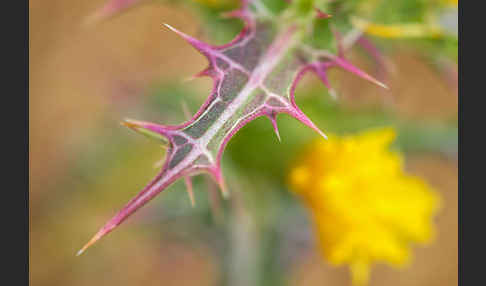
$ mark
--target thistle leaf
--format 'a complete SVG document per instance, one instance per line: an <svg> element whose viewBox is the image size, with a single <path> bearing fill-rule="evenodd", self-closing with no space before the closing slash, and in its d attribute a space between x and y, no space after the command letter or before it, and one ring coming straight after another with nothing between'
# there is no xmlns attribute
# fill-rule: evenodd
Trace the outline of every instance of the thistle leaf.
<svg viewBox="0 0 486 286"><path fill-rule="evenodd" d="M241 32L229 43L219 46L211 45L194 38L166 24L168 28L180 36L207 58L209 65L197 76L210 76L213 81L213 88L207 99L192 118L181 124L171 126L132 120L123 123L132 129L159 140L165 137L167 144L166 159L159 174L137 195L131 200L110 220L97 233L78 253L78 256L88 247L114 229L132 214L179 178L186 178L203 172L209 174L220 187L224 196L228 195L221 169L221 158L228 141L244 126L259 116L267 116L270 120L280 141L280 136L277 129L276 116L282 113L292 116L322 136L327 137L296 105L294 95L296 87L306 72L311 71L316 73L327 87L331 87L325 74L329 68L340 67L380 86L384 85L356 67L340 56L332 55L323 56L302 44L308 27L303 21L284 21L268 17L268 13L258 14L262 9L262 3L255 1L242 1L242 7L225 15L242 19L245 24ZM311 15L315 18L315 11L310 10Z"/></svg>

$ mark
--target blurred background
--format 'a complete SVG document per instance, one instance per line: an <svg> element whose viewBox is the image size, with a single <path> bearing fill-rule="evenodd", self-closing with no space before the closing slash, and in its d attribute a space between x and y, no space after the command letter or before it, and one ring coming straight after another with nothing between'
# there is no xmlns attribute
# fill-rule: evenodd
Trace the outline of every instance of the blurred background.
<svg viewBox="0 0 486 286"><path fill-rule="evenodd" d="M162 27L166 22L191 35L220 44L235 35L240 23L228 21L229 30L205 30L206 20L189 7L168 2L147 2L107 20L94 24L86 24L87 17L104 4L104 0L67 1L55 0L29 0L30 50L29 159L30 195L30 283L35 286L46 285L351 285L347 267L331 267L318 253L309 215L288 189L286 178L297 151L317 135L285 114L278 118L282 143L278 142L267 119L258 119L241 130L230 142L224 154L223 169L232 197L228 200L221 199L215 185L204 174L194 178L196 206L192 208L182 181L176 183L135 214L120 227L79 257L74 254L92 235L159 171L154 165L163 158L165 150L155 143L118 124L124 117L174 125L184 120L184 104L193 114L212 88L210 78L183 81L206 66L206 60L175 34ZM379 126L394 126L398 131L397 148L405 154L407 171L424 179L441 194L442 208L436 217L437 237L434 243L425 247L414 247L412 264L401 270L378 264L372 271L370 285L457 285L457 173L457 69L446 61L432 61L419 44L397 41L392 48L390 43L383 45L391 68L386 79L391 91L383 91L358 78L340 71L331 71L331 79L340 99L334 102L316 77L309 75L299 87L296 96L299 106L325 132L345 134ZM372 71L376 67L361 51L352 51L348 57L365 71Z"/></svg>

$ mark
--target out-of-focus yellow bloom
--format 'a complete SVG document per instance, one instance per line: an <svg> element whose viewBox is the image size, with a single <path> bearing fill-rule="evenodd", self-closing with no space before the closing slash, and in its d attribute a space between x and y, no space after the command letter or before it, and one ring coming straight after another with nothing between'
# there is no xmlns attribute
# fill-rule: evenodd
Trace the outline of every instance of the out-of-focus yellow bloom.
<svg viewBox="0 0 486 286"><path fill-rule="evenodd" d="M400 24L386 25L377 24L369 22L363 19L355 18L351 18L352 24L366 33L375 36L387 38L405 38L428 37L437 38L444 34L442 29L438 26L429 25L425 24L413 23Z"/></svg>
<svg viewBox="0 0 486 286"><path fill-rule="evenodd" d="M420 178L403 173L403 160L400 154L390 151L389 146L396 136L393 129L381 129L364 132L355 136L339 137L330 134L328 141L321 139L313 142L290 173L290 184L294 192L300 197L311 212L315 221L316 231L324 257L333 265L349 264L354 285L364 285L368 280L370 266L374 262L385 262L395 266L405 265L410 259L410 242L424 243L430 242L434 236L432 217L439 207L439 196Z"/></svg>
<svg viewBox="0 0 486 286"><path fill-rule="evenodd" d="M373 23L360 18L352 17L351 20L352 25L366 33L374 36L386 38L411 38L426 37L437 38L443 36L445 33L444 29L437 23L436 24L437 17L434 13L430 13L428 21L424 23L409 23L383 24ZM370 14L379 2L374 0L370 1L364 1L360 9L364 14ZM458 0L436 0L439 6L458 6Z"/></svg>

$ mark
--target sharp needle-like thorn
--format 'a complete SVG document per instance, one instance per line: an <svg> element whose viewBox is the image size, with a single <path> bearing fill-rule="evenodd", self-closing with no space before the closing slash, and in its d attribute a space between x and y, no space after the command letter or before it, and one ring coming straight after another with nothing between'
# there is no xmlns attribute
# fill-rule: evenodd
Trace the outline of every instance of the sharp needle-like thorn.
<svg viewBox="0 0 486 286"><path fill-rule="evenodd" d="M347 61L341 58L335 58L333 61L344 69L375 84L386 89L389 89L389 87L383 83L379 81L370 75L356 67Z"/></svg>
<svg viewBox="0 0 486 286"><path fill-rule="evenodd" d="M195 207L195 200L193 191L193 187L191 179L188 177L186 177L184 178L188 194L189 197L191 202L191 206L194 207Z"/></svg>
<svg viewBox="0 0 486 286"><path fill-rule="evenodd" d="M279 141L280 143L281 141L281 139L278 128L275 128L274 130L277 137Z"/></svg>
<svg viewBox="0 0 486 286"><path fill-rule="evenodd" d="M316 128L316 130L324 139L328 140L327 134L326 136L320 129Z"/></svg>
<svg viewBox="0 0 486 286"><path fill-rule="evenodd" d="M327 140L328 138L309 118L299 109L295 106L293 112L292 110L291 116L292 116L307 126L315 131L325 139Z"/></svg>
<svg viewBox="0 0 486 286"><path fill-rule="evenodd" d="M163 25L183 38L190 42L192 42L197 41L197 40L186 34L180 31L168 24L164 23Z"/></svg>
<svg viewBox="0 0 486 286"><path fill-rule="evenodd" d="M220 180L222 181L218 182L218 185L221 191L222 195L224 199L228 199L229 197L230 196L225 184L224 181Z"/></svg>
<svg viewBox="0 0 486 286"><path fill-rule="evenodd" d="M99 231L95 236L92 237L90 241L83 246L76 254L76 256L79 256L85 252L85 250L95 243L96 241L100 239L102 235L101 235Z"/></svg>
<svg viewBox="0 0 486 286"><path fill-rule="evenodd" d="M120 122L120 124L131 129L148 137L152 139L156 139L160 144L161 141L162 145L162 146L167 147L169 143L169 141L162 135L154 130L150 125L154 125L149 123L135 120L127 119L123 120L125 121Z"/></svg>
<svg viewBox="0 0 486 286"><path fill-rule="evenodd" d="M179 31L174 28L170 25L166 23L163 23L164 26L177 33L179 33Z"/></svg>
<svg viewBox="0 0 486 286"><path fill-rule="evenodd" d="M276 118L271 116L270 118L272 125L274 129L274 131L279 141L280 142L281 142L281 138L279 132L278 126L276 120Z"/></svg>

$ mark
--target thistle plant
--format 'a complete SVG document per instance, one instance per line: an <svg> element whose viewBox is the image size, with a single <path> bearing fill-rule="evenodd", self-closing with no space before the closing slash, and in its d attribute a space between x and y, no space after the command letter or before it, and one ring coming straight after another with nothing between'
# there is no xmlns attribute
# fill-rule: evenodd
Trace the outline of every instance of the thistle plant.
<svg viewBox="0 0 486 286"><path fill-rule="evenodd" d="M227 143L241 128L258 117L267 117L280 141L276 115L286 114L296 119L325 138L325 133L297 106L294 91L305 74L314 73L322 82L332 96L338 98L327 75L330 69L341 69L386 89L385 84L349 61L345 54L354 46L359 46L369 53L378 65L383 65L383 56L370 40L365 37L362 31L377 31L366 27L370 24L361 20L362 15L371 15L382 1L333 0L301 0L285 1L243 0L236 9L223 13L222 17L240 19L244 26L232 41L222 45L215 45L204 42L165 23L166 28L176 33L207 58L208 66L194 77L212 77L213 85L206 100L195 114L184 123L177 125L166 125L135 120L125 120L122 124L136 131L159 141L166 149L166 158L157 176L104 225L78 253L83 253L88 247L113 230L132 214L177 180L184 179L191 191L191 177L201 173L208 173L219 186L225 197L229 192L224 179L221 161ZM133 0L129 1L112 0L97 14L95 18L110 16L138 2ZM433 32L434 37L441 33Z"/></svg>

